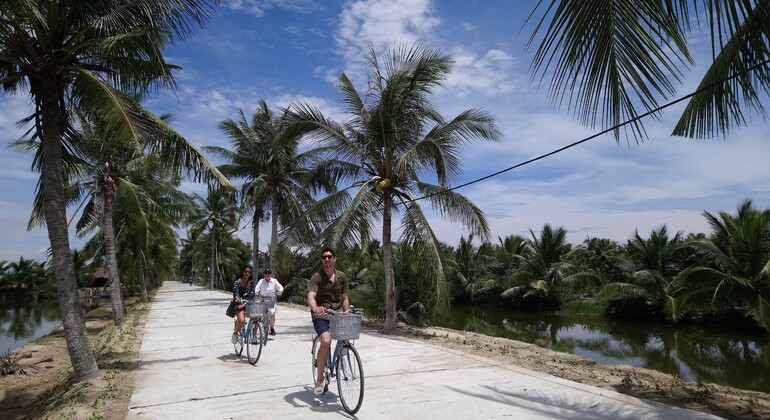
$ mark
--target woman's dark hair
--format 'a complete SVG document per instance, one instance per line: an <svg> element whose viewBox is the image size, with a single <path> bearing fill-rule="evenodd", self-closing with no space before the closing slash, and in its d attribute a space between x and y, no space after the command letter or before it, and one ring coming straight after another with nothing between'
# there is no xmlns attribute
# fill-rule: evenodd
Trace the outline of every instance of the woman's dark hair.
<svg viewBox="0 0 770 420"><path fill-rule="evenodd" d="M254 270L252 266L253 265L248 264L244 265L242 269L242 274L244 270L248 268L250 271L249 280L253 280Z"/></svg>

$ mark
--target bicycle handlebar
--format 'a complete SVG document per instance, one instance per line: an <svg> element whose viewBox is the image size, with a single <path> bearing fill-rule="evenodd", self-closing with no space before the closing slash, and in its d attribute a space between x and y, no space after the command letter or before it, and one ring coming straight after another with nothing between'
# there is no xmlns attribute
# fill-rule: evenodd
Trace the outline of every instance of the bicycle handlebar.
<svg viewBox="0 0 770 420"><path fill-rule="evenodd" d="M354 313L352 314L359 313L359 309L352 305L350 305L348 311L336 311L332 309L327 308L325 311L326 314L337 315L343 314Z"/></svg>

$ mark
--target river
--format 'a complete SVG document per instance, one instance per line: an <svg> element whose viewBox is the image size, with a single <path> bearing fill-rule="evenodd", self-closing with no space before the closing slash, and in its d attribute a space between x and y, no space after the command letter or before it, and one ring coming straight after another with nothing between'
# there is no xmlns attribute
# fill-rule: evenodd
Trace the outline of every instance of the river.
<svg viewBox="0 0 770 420"><path fill-rule="evenodd" d="M770 335L731 331L721 331L695 328L691 325L671 326L657 324L605 321L585 321L577 319L567 319L563 316L515 312L491 306L453 304L449 315L431 319L432 325L459 330L472 331L491 336L502 337L527 342L558 351L571 353L592 359L601 364L624 364L656 370L676 375L687 381L699 381L724 385L742 389L770 392Z"/></svg>
<svg viewBox="0 0 770 420"><path fill-rule="evenodd" d="M0 296L0 354L4 354L22 347L38 338L48 335L61 325L61 317L58 302L54 300L31 301L9 294ZM104 302L97 299L89 299L84 305L85 310L93 309Z"/></svg>

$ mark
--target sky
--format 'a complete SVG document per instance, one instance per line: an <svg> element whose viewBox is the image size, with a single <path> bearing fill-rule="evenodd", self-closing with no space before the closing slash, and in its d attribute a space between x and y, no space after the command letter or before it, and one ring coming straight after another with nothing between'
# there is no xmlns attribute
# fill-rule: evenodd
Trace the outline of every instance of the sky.
<svg viewBox="0 0 770 420"><path fill-rule="evenodd" d="M230 141L217 127L226 118L237 119L240 111L249 117L261 98L275 111L296 101L311 103L339 122L344 119L334 82L344 72L362 93L366 91L365 60L368 42L379 52L403 43L439 48L452 54L455 62L452 73L430 97L445 119L471 108L483 109L494 116L504 136L499 143L475 143L463 149L463 175L454 185L472 181L560 148L601 131L601 127L582 127L568 110L547 101L547 90L531 80L530 68L533 52L525 47L534 27L524 22L538 1L394 0L324 1L300 0L223 0L206 27L197 30L192 38L167 49L166 60L181 67L175 91L164 91L148 98L144 105L157 114L173 113L172 126L196 146L230 146ZM742 201L750 198L757 208L770 208L770 146L767 122L758 117L721 139L697 140L669 136L684 105L667 108L658 119L643 120L649 137L639 144L632 138L616 140L609 133L549 157L457 190L483 210L491 227L491 242L515 234L531 237L546 224L566 229L568 242L578 244L592 237L608 238L624 244L637 230L643 238L665 223L670 232L709 233L703 212L734 212ZM28 96L0 95L0 260L17 261L21 257L43 261L49 244L46 229L26 230L38 175L30 171L32 157L7 148L7 144L23 135L16 123L31 112ZM677 87L676 99L693 91L711 59L709 33L696 31L687 38L696 63ZM432 224L440 240L454 246L469 232L433 214ZM265 223L260 232L260 249L267 250L270 227ZM205 195L203 184L183 183L183 191ZM236 235L251 243L250 228L244 227ZM69 236L73 249L84 242L73 233ZM402 233L394 222L394 239ZM68 217L77 209L69 208Z"/></svg>

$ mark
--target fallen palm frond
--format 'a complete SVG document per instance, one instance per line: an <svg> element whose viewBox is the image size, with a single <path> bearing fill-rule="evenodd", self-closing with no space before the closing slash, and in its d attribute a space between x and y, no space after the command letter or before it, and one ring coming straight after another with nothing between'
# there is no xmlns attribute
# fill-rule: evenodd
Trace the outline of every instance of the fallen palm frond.
<svg viewBox="0 0 770 420"><path fill-rule="evenodd" d="M16 352L12 354L9 349L4 355L0 356L0 376L17 375L29 375L37 373L38 371L37 365L44 362L50 362L52 357L48 356L33 358L33 354L29 351L22 353Z"/></svg>

